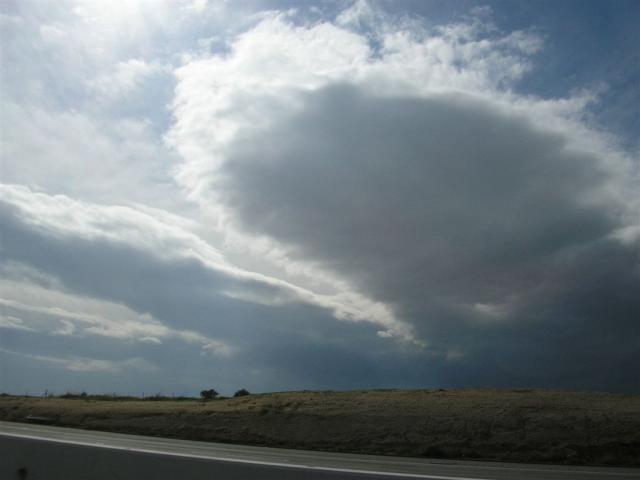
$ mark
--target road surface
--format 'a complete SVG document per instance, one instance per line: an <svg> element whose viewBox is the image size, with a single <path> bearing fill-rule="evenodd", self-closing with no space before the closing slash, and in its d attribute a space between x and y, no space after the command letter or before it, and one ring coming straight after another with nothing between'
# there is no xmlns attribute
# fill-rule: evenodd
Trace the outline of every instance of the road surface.
<svg viewBox="0 0 640 480"><path fill-rule="evenodd" d="M28 424L0 422L0 478L26 480L51 479L135 479L139 478L168 479L324 479L368 479L386 480L395 479L472 480L640 480L640 469L513 464L490 462L457 461L333 453L245 446L129 435Z"/></svg>

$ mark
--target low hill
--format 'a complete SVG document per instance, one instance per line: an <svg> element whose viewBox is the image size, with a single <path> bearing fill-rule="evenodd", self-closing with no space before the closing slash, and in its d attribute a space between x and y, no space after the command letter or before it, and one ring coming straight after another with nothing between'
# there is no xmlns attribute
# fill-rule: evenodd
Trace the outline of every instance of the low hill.
<svg viewBox="0 0 640 480"><path fill-rule="evenodd" d="M64 426L126 433L267 446L361 453L524 462L546 462L580 464L640 465L640 395L521 389L517 390L400 390L289 392L252 395L236 398L205 401L193 400L160 400L156 401L79 398L0 397L0 420L23 422L29 419Z"/></svg>

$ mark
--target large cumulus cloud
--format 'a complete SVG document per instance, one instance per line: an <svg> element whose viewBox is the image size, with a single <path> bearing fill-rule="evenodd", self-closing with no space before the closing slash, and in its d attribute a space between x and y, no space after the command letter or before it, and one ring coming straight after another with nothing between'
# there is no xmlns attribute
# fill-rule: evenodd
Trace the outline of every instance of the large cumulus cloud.
<svg viewBox="0 0 640 480"><path fill-rule="evenodd" d="M234 43L229 55L200 59L180 69L175 107L176 123L170 138L184 159L177 179L220 220L232 240L240 243L267 238L277 263L308 266L307 275L341 279L341 287L387 305L395 320L382 335L394 336L394 325L408 324L414 340L433 356L458 367L440 369L444 381L502 383L518 381L552 385L629 387L633 366L638 367L638 256L636 176L632 159L583 120L591 97L586 93L555 101L517 95L511 87L532 67L527 56L541 47L539 39L522 31L495 37L480 23L450 25L427 31L411 23L377 17L363 29L361 12L353 10L333 24L294 26L281 16L268 19Z"/></svg>

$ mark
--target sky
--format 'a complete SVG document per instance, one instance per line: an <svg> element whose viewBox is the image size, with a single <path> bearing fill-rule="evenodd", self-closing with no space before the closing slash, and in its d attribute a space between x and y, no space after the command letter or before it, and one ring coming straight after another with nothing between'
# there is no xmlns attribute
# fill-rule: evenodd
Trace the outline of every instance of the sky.
<svg viewBox="0 0 640 480"><path fill-rule="evenodd" d="M326 1L3 1L0 5L0 391L14 393L71 392L193 395L207 387L228 395L243 387L253 392L312 389L536 387L640 393L640 93L640 1Z"/></svg>

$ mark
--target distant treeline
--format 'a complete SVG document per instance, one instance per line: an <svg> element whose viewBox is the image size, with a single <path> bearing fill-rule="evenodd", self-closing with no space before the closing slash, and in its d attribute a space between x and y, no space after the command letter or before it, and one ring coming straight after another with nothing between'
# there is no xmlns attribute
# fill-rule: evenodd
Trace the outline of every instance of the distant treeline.
<svg viewBox="0 0 640 480"><path fill-rule="evenodd" d="M223 400L231 397L219 396L215 390L207 390L206 392L215 392L205 396L201 391L200 397L167 395L160 394L135 396L131 395L105 394L89 394L85 392L78 393L68 392L64 394L56 395L47 391L41 395L13 395L5 393L0 393L0 397L41 397L67 399L113 401L174 401L217 400ZM247 390L241 389L234 394L234 398L251 394Z"/></svg>
<svg viewBox="0 0 640 480"><path fill-rule="evenodd" d="M158 394L147 396L144 395L140 397L128 395L104 394L88 394L85 392L79 393L71 393L69 392L64 394L55 396L55 398L70 399L102 400L119 401L178 401L197 400L197 397L181 396L170 396Z"/></svg>

